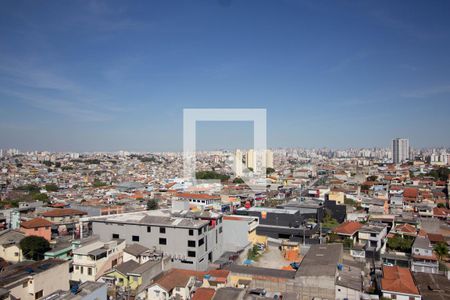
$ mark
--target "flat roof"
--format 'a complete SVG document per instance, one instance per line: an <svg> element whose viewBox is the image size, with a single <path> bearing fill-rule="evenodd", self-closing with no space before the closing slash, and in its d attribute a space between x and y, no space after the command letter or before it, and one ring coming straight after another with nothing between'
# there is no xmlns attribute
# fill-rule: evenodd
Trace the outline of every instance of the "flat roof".
<svg viewBox="0 0 450 300"><path fill-rule="evenodd" d="M89 220L93 222L106 223L133 224L151 226L179 227L180 228L200 228L210 223L206 220L197 219L186 217L181 217L173 216L169 210L155 210L153 211L144 211L120 214L106 216L104 217L95 217Z"/></svg>
<svg viewBox="0 0 450 300"><path fill-rule="evenodd" d="M296 276L335 276L337 270L337 266L340 262L342 258L343 248L342 244L335 243L337 244L328 244L312 245L307 253L301 262Z"/></svg>
<svg viewBox="0 0 450 300"><path fill-rule="evenodd" d="M232 272L237 273L256 275L262 276L273 277L293 279L295 276L296 271L283 270L259 267L248 266L233 264L225 268Z"/></svg>

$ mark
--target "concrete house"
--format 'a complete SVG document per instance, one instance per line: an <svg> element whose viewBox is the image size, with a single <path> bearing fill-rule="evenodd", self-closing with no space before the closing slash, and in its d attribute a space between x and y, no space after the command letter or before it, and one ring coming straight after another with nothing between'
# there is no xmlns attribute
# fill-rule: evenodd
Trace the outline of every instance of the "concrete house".
<svg viewBox="0 0 450 300"><path fill-rule="evenodd" d="M49 259L36 262L23 262L7 267L4 272L0 273L0 286L4 289L8 291L8 295L6 299L37 300L47 296L58 290L69 290L69 262L67 261L55 259Z"/></svg>
<svg viewBox="0 0 450 300"><path fill-rule="evenodd" d="M433 253L433 248L430 241L427 236L418 236L415 240L412 247L412 257L411 270L414 272L438 273L439 269L439 262L437 256Z"/></svg>
<svg viewBox="0 0 450 300"><path fill-rule="evenodd" d="M20 241L25 237L25 234L17 230L10 229L0 232L0 257L9 262L15 263L16 262L23 261L23 257L22 252L19 245Z"/></svg>
<svg viewBox="0 0 450 300"><path fill-rule="evenodd" d="M114 240L107 242L96 241L81 247L73 251L73 267L72 280L84 282L87 281L95 281L112 268L118 264L122 263L123 251L125 247L125 240Z"/></svg>

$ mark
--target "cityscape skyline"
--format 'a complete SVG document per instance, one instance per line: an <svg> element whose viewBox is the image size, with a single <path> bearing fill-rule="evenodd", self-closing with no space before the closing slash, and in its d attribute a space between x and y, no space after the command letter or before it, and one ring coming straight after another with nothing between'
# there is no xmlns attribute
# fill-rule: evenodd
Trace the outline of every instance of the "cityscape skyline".
<svg viewBox="0 0 450 300"><path fill-rule="evenodd" d="M184 108L267 108L268 142L269 147L355 147L388 146L395 136L407 136L415 147L448 146L450 76L448 56L450 49L449 21L445 13L450 7L448 2L439 2L431 6L419 1L410 1L406 11L402 2L337 2L325 4L302 1L245 1L179 2L174 6L164 2L142 2L133 6L120 2L74 2L69 5L50 1L41 5L13 1L4 3L0 15L2 32L0 40L0 139L2 148L47 149L54 151L115 151L121 149L148 151L180 151L182 144L182 112ZM251 140L251 124L212 124L199 126L199 138L211 142L210 147L219 148L224 145L239 148L251 146L246 141Z"/></svg>

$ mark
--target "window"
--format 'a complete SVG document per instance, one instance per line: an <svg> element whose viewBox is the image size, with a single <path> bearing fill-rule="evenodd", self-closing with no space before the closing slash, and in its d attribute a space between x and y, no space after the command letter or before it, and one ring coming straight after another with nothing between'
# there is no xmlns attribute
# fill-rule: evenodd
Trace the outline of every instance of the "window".
<svg viewBox="0 0 450 300"><path fill-rule="evenodd" d="M113 233L112 236L113 239L119 239L119 234L117 234Z"/></svg>
<svg viewBox="0 0 450 300"><path fill-rule="evenodd" d="M34 228L34 231L38 231L38 228Z"/></svg>
<svg viewBox="0 0 450 300"><path fill-rule="evenodd" d="M84 270L83 266L80 266L80 274L83 274L83 268Z"/></svg>
<svg viewBox="0 0 450 300"><path fill-rule="evenodd" d="M166 245L167 243L167 242L166 238L159 238L159 244L162 245Z"/></svg>
<svg viewBox="0 0 450 300"><path fill-rule="evenodd" d="M188 251L188 257L195 257L196 256L196 252L194 251Z"/></svg>
<svg viewBox="0 0 450 300"><path fill-rule="evenodd" d="M196 247L196 242L192 240L188 240L188 247Z"/></svg>
<svg viewBox="0 0 450 300"><path fill-rule="evenodd" d="M202 232L202 228L198 229L198 231L199 236Z"/></svg>
<svg viewBox="0 0 450 300"><path fill-rule="evenodd" d="M35 299L39 299L43 297L43 290L41 290L35 293Z"/></svg>
<svg viewBox="0 0 450 300"><path fill-rule="evenodd" d="M193 236L194 234L194 230L190 229L189 230L189 236Z"/></svg>
<svg viewBox="0 0 450 300"><path fill-rule="evenodd" d="M92 268L88 267L90 268L87 268L88 272L88 275L92 275Z"/></svg>
<svg viewBox="0 0 450 300"><path fill-rule="evenodd" d="M18 257L19 256L19 252L16 252L15 251L14 256Z"/></svg>
<svg viewBox="0 0 450 300"><path fill-rule="evenodd" d="M151 232L151 227L149 226L147 226L147 232Z"/></svg>
<svg viewBox="0 0 450 300"><path fill-rule="evenodd" d="M162 227L160 227L160 231L159 229L160 233L165 234L166 232L166 228Z"/></svg>
<svg viewBox="0 0 450 300"><path fill-rule="evenodd" d="M28 281L27 281L23 283L22 286L24 288L26 288L28 285Z"/></svg>
<svg viewBox="0 0 450 300"><path fill-rule="evenodd" d="M132 241L137 242L139 242L140 239L139 236L137 236L133 235L132 237Z"/></svg>
<svg viewBox="0 0 450 300"><path fill-rule="evenodd" d="M199 241L199 246L203 245L204 243L204 238L201 238Z"/></svg>
<svg viewBox="0 0 450 300"><path fill-rule="evenodd" d="M223 228L221 226L219 229L219 233L222 233L223 232Z"/></svg>

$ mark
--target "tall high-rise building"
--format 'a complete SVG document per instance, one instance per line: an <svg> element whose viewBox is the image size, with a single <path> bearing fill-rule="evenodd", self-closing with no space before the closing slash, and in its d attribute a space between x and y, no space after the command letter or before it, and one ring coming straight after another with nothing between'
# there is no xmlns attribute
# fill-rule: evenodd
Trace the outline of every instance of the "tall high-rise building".
<svg viewBox="0 0 450 300"><path fill-rule="evenodd" d="M270 150L266 150L266 168L272 168L274 167L273 160L273 152Z"/></svg>
<svg viewBox="0 0 450 300"><path fill-rule="evenodd" d="M255 170L255 158L254 151L255 150L251 149L247 151L246 158L246 164L247 168L252 168L250 169Z"/></svg>
<svg viewBox="0 0 450 300"><path fill-rule="evenodd" d="M241 177L243 173L242 166L242 152L238 149L237 148L235 155L234 165L235 167L235 176L237 177Z"/></svg>
<svg viewBox="0 0 450 300"><path fill-rule="evenodd" d="M398 164L403 162L410 159L410 151L409 140L407 139L401 138L397 138L393 140L392 145L392 155L393 163Z"/></svg>

